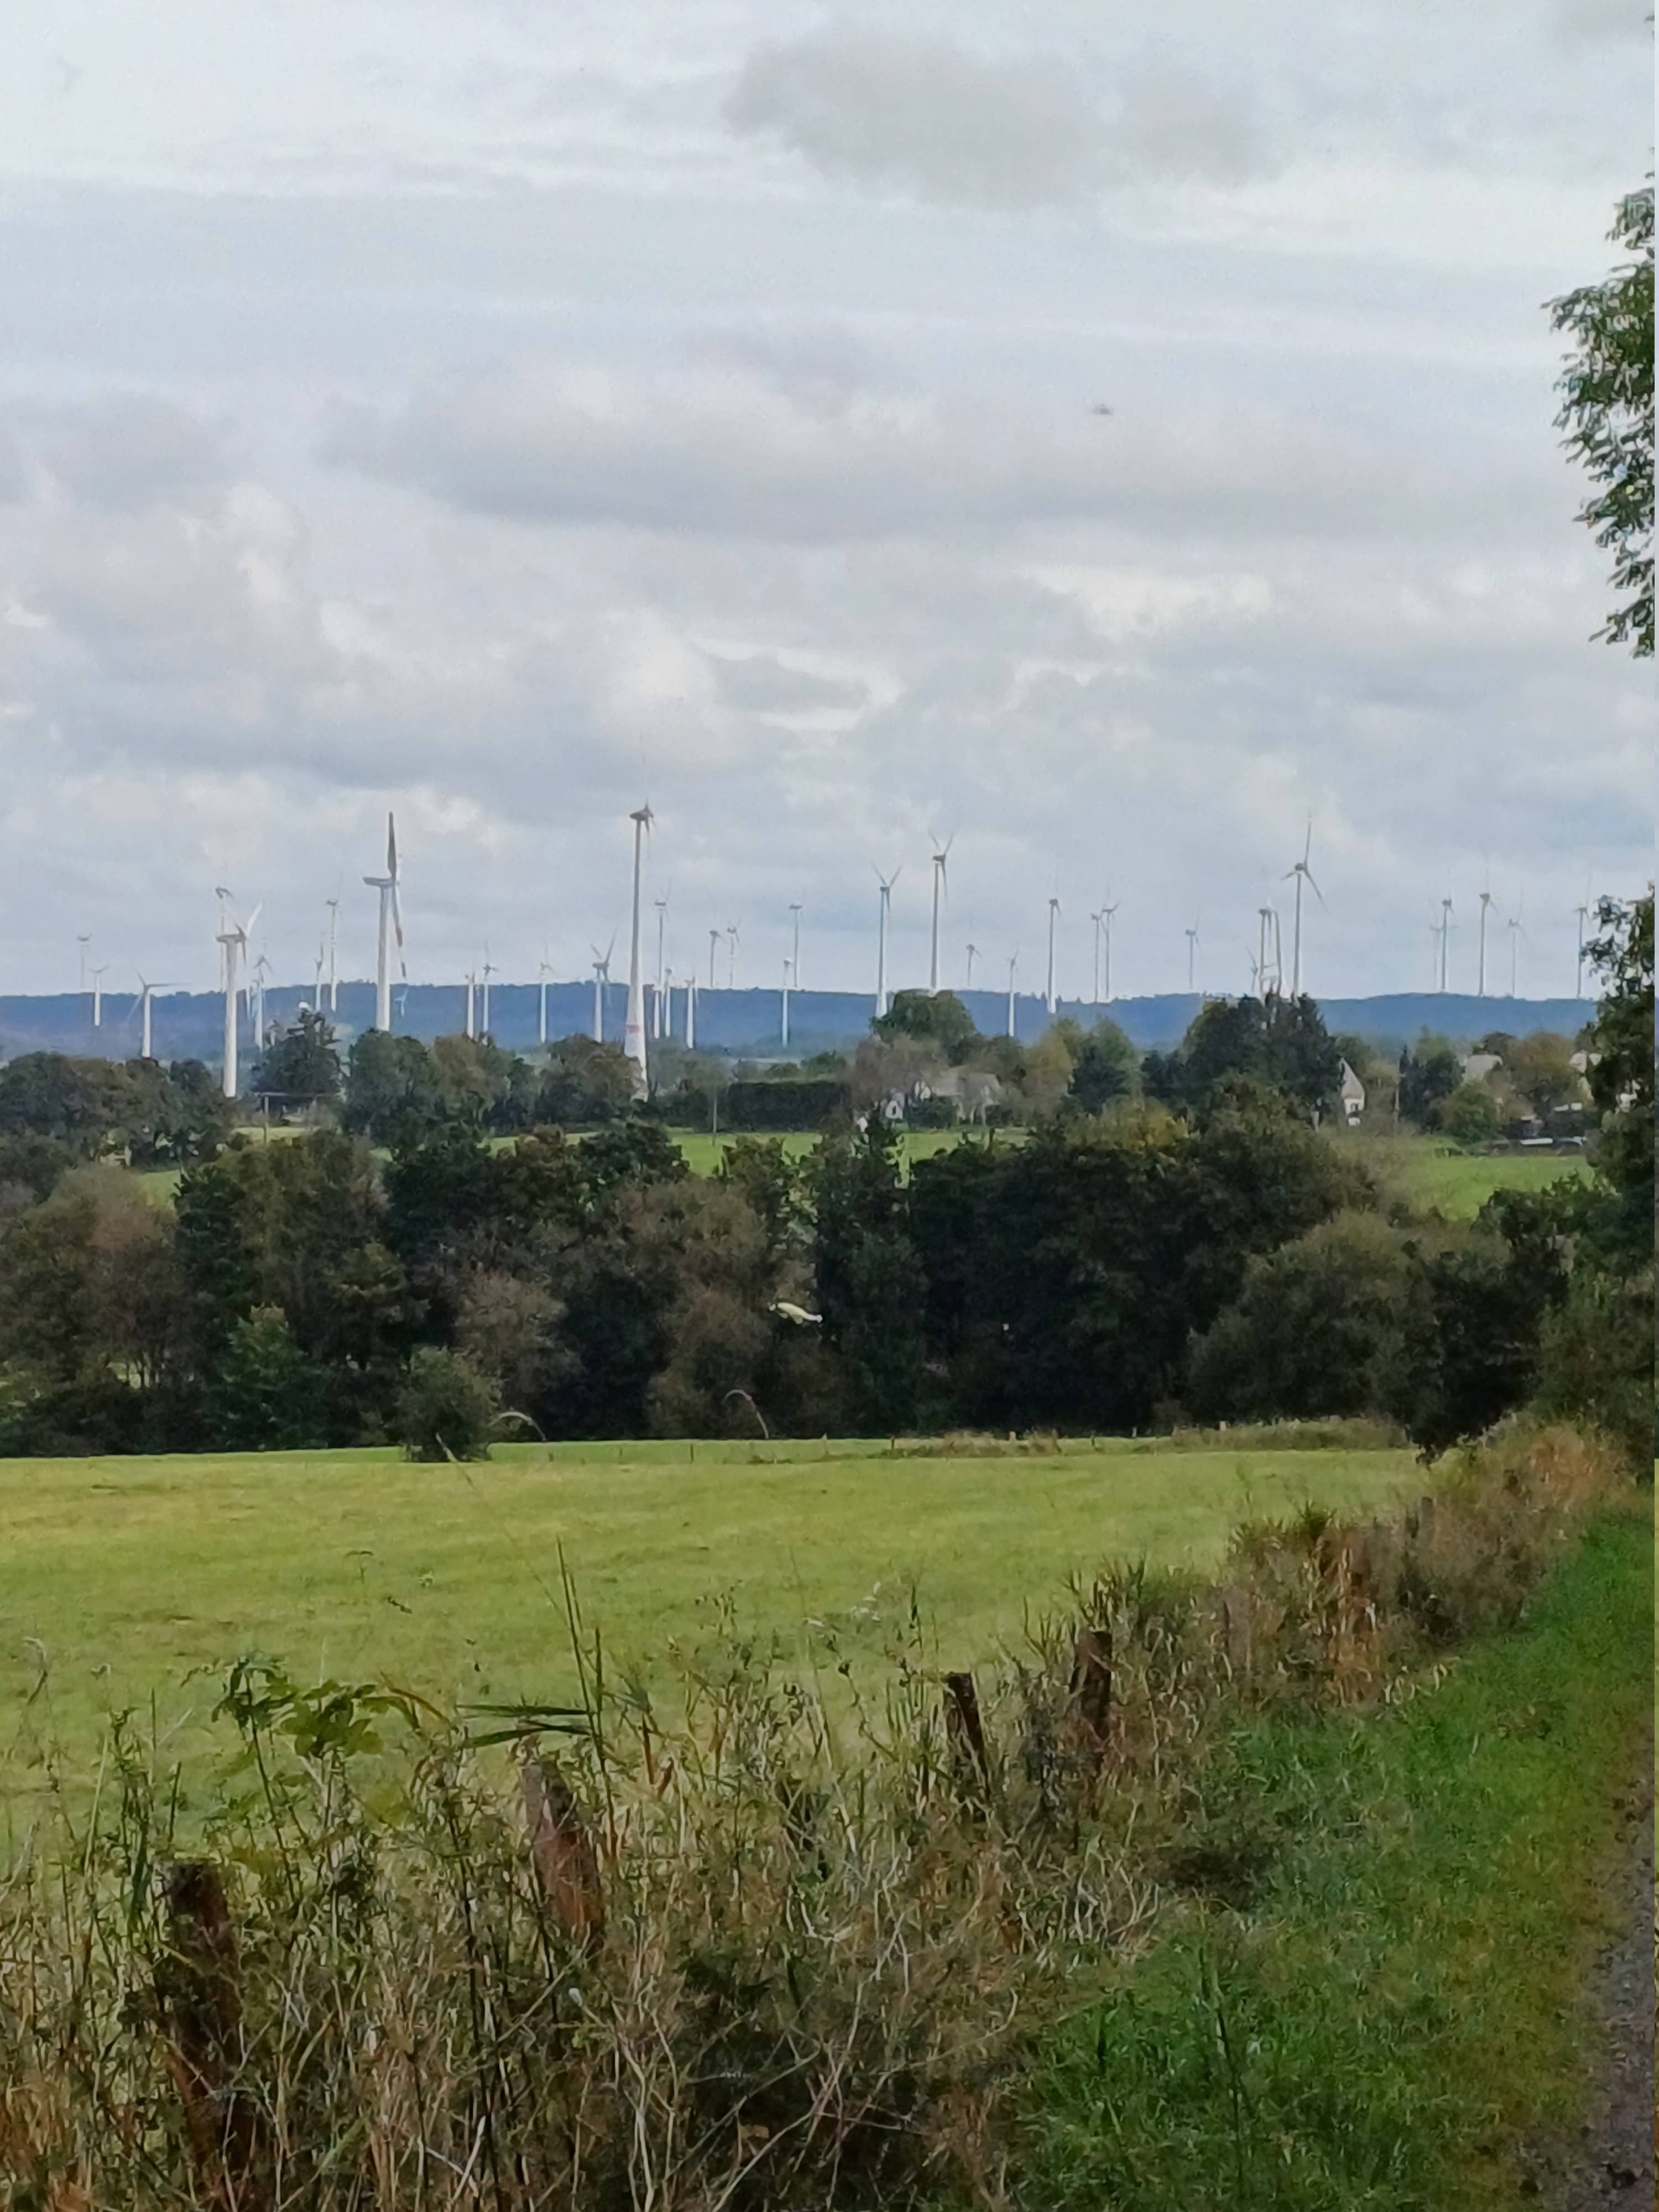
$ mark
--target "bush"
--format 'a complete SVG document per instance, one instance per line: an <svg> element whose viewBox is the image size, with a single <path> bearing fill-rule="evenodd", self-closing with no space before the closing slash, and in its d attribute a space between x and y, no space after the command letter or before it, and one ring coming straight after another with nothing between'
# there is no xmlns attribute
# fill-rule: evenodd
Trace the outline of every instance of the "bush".
<svg viewBox="0 0 1659 2212"><path fill-rule="evenodd" d="M1492 1142L1499 1132L1500 1115L1498 1100L1480 1085L1467 1082L1437 1102L1432 1110L1433 1123L1457 1145L1472 1146Z"/></svg>
<svg viewBox="0 0 1659 2212"><path fill-rule="evenodd" d="M489 1456L490 1431L497 1409L496 1388L460 1354L428 1346L416 1350L409 1362L394 1413L392 1434L410 1459L425 1462L482 1460Z"/></svg>

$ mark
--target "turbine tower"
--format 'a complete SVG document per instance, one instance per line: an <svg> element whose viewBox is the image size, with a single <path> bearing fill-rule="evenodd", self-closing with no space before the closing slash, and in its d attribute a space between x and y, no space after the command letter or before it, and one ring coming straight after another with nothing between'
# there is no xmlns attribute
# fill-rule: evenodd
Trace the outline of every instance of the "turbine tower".
<svg viewBox="0 0 1659 2212"><path fill-rule="evenodd" d="M614 933L605 953L601 956L596 945L590 947L593 953L593 1003L592 1035L596 1042L602 1042L604 1035L604 991L610 980L610 962L615 941Z"/></svg>
<svg viewBox="0 0 1659 2212"><path fill-rule="evenodd" d="M1195 991L1195 956L1200 941L1200 930L1196 924L1187 928L1184 933L1188 939L1188 993Z"/></svg>
<svg viewBox="0 0 1659 2212"><path fill-rule="evenodd" d="M464 1035L469 1041L474 1039L477 1034L477 972L469 970L466 976L464 1023Z"/></svg>
<svg viewBox="0 0 1659 2212"><path fill-rule="evenodd" d="M1089 915L1093 933L1093 961L1091 1006L1097 1009L1101 1003L1101 961L1103 910L1095 910Z"/></svg>
<svg viewBox="0 0 1659 2212"><path fill-rule="evenodd" d="M669 987L669 980L665 966L665 920L669 902L665 896L653 902L658 918L657 968L653 1019L653 1035L659 1040L672 1032L672 1010L665 1010L665 1000Z"/></svg>
<svg viewBox="0 0 1659 2212"><path fill-rule="evenodd" d="M882 878L879 870L874 870L879 886L878 961L876 995L876 1018L880 1018L889 1012L889 996L887 988L887 951L890 918L890 895L902 869L897 866L890 878Z"/></svg>
<svg viewBox="0 0 1659 2212"><path fill-rule="evenodd" d="M1279 919L1276 908L1270 904L1258 908L1259 945L1257 968L1259 986L1264 1000L1269 992L1282 993L1283 982Z"/></svg>
<svg viewBox="0 0 1659 2212"><path fill-rule="evenodd" d="M491 1034L491 978L496 971L490 959L488 945L486 944L482 970L482 991L479 1031L483 1038L488 1039Z"/></svg>
<svg viewBox="0 0 1659 2212"><path fill-rule="evenodd" d="M77 935L76 942L79 948L79 993L83 996L87 988L88 951L91 941L90 933Z"/></svg>
<svg viewBox="0 0 1659 2212"><path fill-rule="evenodd" d="M1008 980L1006 1009L1006 1035L1011 1040L1016 1036L1016 981L1018 957L1018 947L1008 961Z"/></svg>
<svg viewBox="0 0 1659 2212"><path fill-rule="evenodd" d="M736 924L728 925L725 933L728 945L728 989L735 991L737 960L740 940L739 930Z"/></svg>
<svg viewBox="0 0 1659 2212"><path fill-rule="evenodd" d="M711 927L708 933L709 941L709 969L708 987L712 992L716 987L715 964L717 948L720 933L718 927Z"/></svg>
<svg viewBox="0 0 1659 2212"><path fill-rule="evenodd" d="M1573 910L1577 919L1577 958L1575 996L1581 1000L1583 997L1583 981L1585 957L1585 931L1590 911L1588 904L1582 904Z"/></svg>
<svg viewBox="0 0 1659 2212"><path fill-rule="evenodd" d="M790 1039L790 1006L792 965L791 958L786 955L782 965L782 977L781 998L781 1043L787 1050Z"/></svg>
<svg viewBox="0 0 1659 2212"><path fill-rule="evenodd" d="M389 1034L392 1024L391 947L394 933L399 956L399 972L407 975L402 962L404 938L398 896L398 871L394 817L389 811L387 819L386 873L383 876L365 876L362 881L379 892L375 1016L374 1027Z"/></svg>
<svg viewBox="0 0 1659 2212"><path fill-rule="evenodd" d="M1523 902L1516 916L1510 919L1506 925L1510 939L1510 996L1512 1000L1518 996L1518 948L1520 940L1524 935Z"/></svg>
<svg viewBox="0 0 1659 2212"><path fill-rule="evenodd" d="M94 1030L101 1028L102 1000L101 977L106 970L107 963L91 967L90 972L93 982L92 1026Z"/></svg>
<svg viewBox="0 0 1659 2212"><path fill-rule="evenodd" d="M1103 904L1101 911L1103 945L1103 977L1104 1003L1109 1005L1112 1001L1111 960L1112 957L1112 921L1117 909L1117 902Z"/></svg>
<svg viewBox="0 0 1659 2212"><path fill-rule="evenodd" d="M336 896L325 902L329 915L327 941L327 991L329 1012L331 1017L337 1013L337 936L339 898ZM317 994L320 1001L321 994L319 987Z"/></svg>
<svg viewBox="0 0 1659 2212"><path fill-rule="evenodd" d="M696 1006L698 985L695 965L687 974L685 987L684 1047L689 1054L696 1047Z"/></svg>
<svg viewBox="0 0 1659 2212"><path fill-rule="evenodd" d="M1483 889L1479 898L1479 940L1477 983L1477 997L1484 998L1486 994L1486 937L1488 912L1493 900L1489 889Z"/></svg>
<svg viewBox="0 0 1659 2212"><path fill-rule="evenodd" d="M792 988L799 992L799 981L800 919L803 908L799 902L792 902L789 908L793 920L791 963Z"/></svg>
<svg viewBox="0 0 1659 2212"><path fill-rule="evenodd" d="M141 986L139 1003L141 1033L140 1057L145 1060L152 1060L152 986L140 975L138 979Z"/></svg>
<svg viewBox="0 0 1659 2212"><path fill-rule="evenodd" d="M975 960L978 957L979 948L970 941L965 948L967 966L965 989L970 993L973 987L973 971Z"/></svg>
<svg viewBox="0 0 1659 2212"><path fill-rule="evenodd" d="M1441 901L1442 918L1439 927L1440 944L1439 975L1439 990L1441 994L1445 994L1448 988L1448 957L1449 937L1453 911L1453 902L1449 896Z"/></svg>
<svg viewBox="0 0 1659 2212"><path fill-rule="evenodd" d="M930 994L937 995L940 988L940 923L942 898L946 889L948 853L954 838L941 846L934 839L931 939L928 987Z"/></svg>
<svg viewBox="0 0 1659 2212"><path fill-rule="evenodd" d="M1053 1017L1056 1012L1055 966L1056 926L1060 909L1060 902L1057 895L1049 896L1048 903L1047 978L1045 994L1045 1002L1048 1014Z"/></svg>
<svg viewBox="0 0 1659 2212"><path fill-rule="evenodd" d="M1303 890L1304 879L1323 907L1322 895L1311 874L1310 861L1312 824L1310 818L1304 844L1303 858L1295 863L1284 879L1295 881L1291 996L1300 996L1302 978L1301 960Z"/></svg>
<svg viewBox="0 0 1659 2212"><path fill-rule="evenodd" d="M641 891L644 839L653 816L647 802L632 811L629 817L634 825L634 849L629 988L623 1042L624 1054L634 1067L633 1093L636 1098L645 1098L648 1089L643 984L641 964Z"/></svg>
<svg viewBox="0 0 1659 2212"><path fill-rule="evenodd" d="M538 969L538 1042L544 1048L548 1041L547 999L548 978L553 972L546 957L546 946Z"/></svg>
<svg viewBox="0 0 1659 2212"><path fill-rule="evenodd" d="M246 924L225 916L222 905L232 895L221 886L217 894L222 902L221 927L216 935L223 957L223 1057L222 1088L223 1097L233 1100L239 1095L238 1027L239 965L246 957L249 934L262 909L257 907Z"/></svg>

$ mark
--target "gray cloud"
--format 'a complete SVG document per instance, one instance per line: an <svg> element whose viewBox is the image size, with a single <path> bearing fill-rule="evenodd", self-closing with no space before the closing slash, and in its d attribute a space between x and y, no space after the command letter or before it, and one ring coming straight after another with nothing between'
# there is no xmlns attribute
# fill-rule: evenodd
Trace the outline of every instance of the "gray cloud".
<svg viewBox="0 0 1659 2212"><path fill-rule="evenodd" d="M847 26L757 48L749 58L725 107L727 122L737 133L773 137L831 178L896 187L945 204L1016 210L1085 202L1110 185L1146 178L1237 179L1260 172L1267 160L1260 129L1244 103L1169 61L1137 64L1123 73L1115 112L1109 117L1081 88L1077 72L1052 61L985 59L951 43Z"/></svg>
<svg viewBox="0 0 1659 2212"><path fill-rule="evenodd" d="M428 392L395 410L345 411L326 436L325 458L466 511L539 522L810 544L1093 522L1162 534L1376 534L1406 528L1458 532L1491 524L1550 466L1542 447L1534 475L1503 471L1484 481L1468 465L1402 453L1391 442L1297 412L1208 407L1100 416L1079 402L1065 415L886 386L737 355L633 376L587 365L505 372Z"/></svg>
<svg viewBox="0 0 1659 2212"><path fill-rule="evenodd" d="M230 471L224 432L191 412L165 401L138 394L117 394L86 404L35 415L36 449L42 464L77 500L97 509L128 513L160 500L193 495L224 483Z"/></svg>
<svg viewBox="0 0 1659 2212"><path fill-rule="evenodd" d="M869 687L858 681L830 677L787 665L775 653L758 653L734 659L719 659L716 672L722 697L734 708L757 714L785 718L854 715L869 702Z"/></svg>
<svg viewBox="0 0 1659 2212"><path fill-rule="evenodd" d="M1558 34L1568 40L1592 40L1640 37L1651 42L1650 9L1646 0L1555 0L1553 23Z"/></svg>

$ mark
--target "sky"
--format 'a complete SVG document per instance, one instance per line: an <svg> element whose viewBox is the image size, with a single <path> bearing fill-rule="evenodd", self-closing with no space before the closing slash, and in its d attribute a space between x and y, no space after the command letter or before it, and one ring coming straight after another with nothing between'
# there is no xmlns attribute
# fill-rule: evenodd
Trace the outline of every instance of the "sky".
<svg viewBox="0 0 1659 2212"><path fill-rule="evenodd" d="M72 989L87 959L112 990L212 983L216 885L228 886L282 981L308 981L333 898L343 974L369 973L386 810L396 808L410 979L580 975L628 926L630 808L653 808L647 900L666 900L667 966L680 975L735 924L740 983L778 983L799 905L804 987L872 985L878 876L895 871L893 981L926 981L931 853L949 842L943 980L1043 981L1048 899L1057 896L1059 988L1090 992L1097 912L1114 907L1113 990L1144 994L1200 986L1248 989L1260 907L1290 908L1285 872L1312 838L1303 981L1333 996L1430 987L1441 900L1452 897L1451 985L1474 985L1479 893L1492 891L1489 988L1571 989L1578 904L1650 875L1653 668L1593 640L1609 599L1553 421L1559 349L1541 303L1607 270L1613 206L1650 167L1652 46L1644 0L1279 0L1267 11L1206 0L904 0L830 10L791 0L253 0L63 1L12 26L0 127L0 991Z"/></svg>

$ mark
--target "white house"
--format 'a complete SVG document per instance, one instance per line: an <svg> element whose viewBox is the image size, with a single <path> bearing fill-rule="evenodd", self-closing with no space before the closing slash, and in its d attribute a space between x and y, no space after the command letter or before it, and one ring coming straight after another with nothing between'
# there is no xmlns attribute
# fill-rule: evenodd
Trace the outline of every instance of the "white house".
<svg viewBox="0 0 1659 2212"><path fill-rule="evenodd" d="M1366 1091L1363 1083L1348 1062L1344 1058L1340 1063L1340 1100L1346 1123L1351 1127L1358 1123L1365 1111Z"/></svg>

